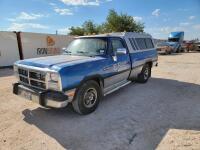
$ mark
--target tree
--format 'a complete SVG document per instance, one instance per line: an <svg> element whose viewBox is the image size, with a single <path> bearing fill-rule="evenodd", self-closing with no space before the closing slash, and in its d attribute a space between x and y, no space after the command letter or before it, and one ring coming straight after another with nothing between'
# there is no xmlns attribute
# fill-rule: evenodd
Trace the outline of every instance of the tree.
<svg viewBox="0 0 200 150"><path fill-rule="evenodd" d="M98 34L99 32L97 27L98 26L94 24L93 21L89 20L87 22L86 20L82 26L83 30L84 28L84 33L87 34Z"/></svg>
<svg viewBox="0 0 200 150"><path fill-rule="evenodd" d="M94 24L92 20L85 21L81 27L72 27L68 30L70 30L70 35L76 35L80 36L84 35L93 34L105 33L112 32L125 32L123 31L130 32L143 32L144 28L144 24L142 23L136 22L133 17L126 14L119 14L114 10L110 10L108 15L106 19L106 22L99 25Z"/></svg>
<svg viewBox="0 0 200 150"><path fill-rule="evenodd" d="M99 26L94 24L93 21L89 20L87 21L85 21L81 27L72 27L68 30L70 30L70 33L68 34L73 35L77 35L79 36L91 34L98 34L99 32Z"/></svg>
<svg viewBox="0 0 200 150"><path fill-rule="evenodd" d="M106 23L106 28L107 28L106 30L110 32L125 32L123 31L130 32L143 32L144 28L144 24L142 23L136 22L133 17L126 14L122 14L122 12L119 16L115 10L110 10L110 11L107 17L106 21L105 25Z"/></svg>
<svg viewBox="0 0 200 150"><path fill-rule="evenodd" d="M82 27L75 27L71 26L73 27L69 28L70 32L68 33L71 35L83 36L85 31L84 30Z"/></svg>

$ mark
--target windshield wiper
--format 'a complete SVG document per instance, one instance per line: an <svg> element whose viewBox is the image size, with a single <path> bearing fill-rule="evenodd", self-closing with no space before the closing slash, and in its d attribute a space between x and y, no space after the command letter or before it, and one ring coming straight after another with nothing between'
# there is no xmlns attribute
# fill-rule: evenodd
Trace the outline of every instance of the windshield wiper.
<svg viewBox="0 0 200 150"><path fill-rule="evenodd" d="M82 55L87 54L84 56L92 57L96 57L92 55L86 55L90 52L81 51L77 51L77 53L84 54Z"/></svg>

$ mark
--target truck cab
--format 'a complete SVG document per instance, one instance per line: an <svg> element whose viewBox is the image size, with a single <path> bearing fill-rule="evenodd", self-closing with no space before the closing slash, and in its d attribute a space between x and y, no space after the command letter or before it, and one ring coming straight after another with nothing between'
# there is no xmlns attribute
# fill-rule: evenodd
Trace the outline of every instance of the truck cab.
<svg viewBox="0 0 200 150"><path fill-rule="evenodd" d="M97 35L77 37L68 47L63 49L63 54L60 55L29 59L17 61L14 65L15 74L18 79L18 82L13 84L13 93L35 102L45 107L49 107L60 108L65 107L71 102L74 110L80 114L88 114L94 111L97 107L102 97L107 95L134 81L142 83L146 83L151 75L151 68L157 64L157 51L154 45L151 35L144 33L124 32L122 33L116 33Z"/></svg>
<svg viewBox="0 0 200 150"><path fill-rule="evenodd" d="M173 47L174 52L178 52L177 53L181 51L182 48L181 47L182 44L184 39L184 32L182 31L178 32L172 32L170 33L168 39L168 43L171 44L169 45Z"/></svg>

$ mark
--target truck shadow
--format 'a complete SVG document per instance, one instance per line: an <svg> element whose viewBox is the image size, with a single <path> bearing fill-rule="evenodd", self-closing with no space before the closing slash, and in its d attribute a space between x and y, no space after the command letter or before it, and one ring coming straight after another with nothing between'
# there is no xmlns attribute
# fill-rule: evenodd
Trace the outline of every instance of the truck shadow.
<svg viewBox="0 0 200 150"><path fill-rule="evenodd" d="M27 109L23 111L24 121L35 126L48 135L53 138L65 148L68 149L82 150L123 149L146 149L150 150L156 149L158 145L166 135L169 129L175 129L196 130L200 131L200 85L190 83L182 82L175 80L157 78L153 78L146 84L131 84L105 97L95 112L86 116L81 116L75 113L70 106L64 109L49 109L39 108L32 110Z"/></svg>

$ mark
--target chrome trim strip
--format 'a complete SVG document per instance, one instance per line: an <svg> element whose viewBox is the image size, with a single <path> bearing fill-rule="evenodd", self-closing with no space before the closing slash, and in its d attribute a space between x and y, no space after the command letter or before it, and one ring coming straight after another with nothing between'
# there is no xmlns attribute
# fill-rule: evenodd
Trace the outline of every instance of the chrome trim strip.
<svg viewBox="0 0 200 150"><path fill-rule="evenodd" d="M149 51L154 50L156 51L156 48L150 48L152 49L146 49L138 50L138 49L133 51L133 52L130 53L136 53Z"/></svg>
<svg viewBox="0 0 200 150"><path fill-rule="evenodd" d="M60 108L66 107L68 104L68 100L67 100L60 102L55 101L48 99L46 99L45 105L49 107Z"/></svg>
<svg viewBox="0 0 200 150"><path fill-rule="evenodd" d="M47 90L45 89L31 85L24 82L19 81L20 84L25 85L29 87L32 87L36 89L42 90L45 91L43 90Z"/></svg>
<svg viewBox="0 0 200 150"><path fill-rule="evenodd" d="M127 82L109 91L105 93L104 92L104 96L105 96L114 92L117 90L118 90L123 87L131 83L131 81L127 81Z"/></svg>
<svg viewBox="0 0 200 150"><path fill-rule="evenodd" d="M28 78L31 80L38 81L36 82L47 83L45 81L32 78Z"/></svg>
<svg viewBox="0 0 200 150"><path fill-rule="evenodd" d="M28 76L24 76L24 75L18 73L18 76L20 76L24 78L28 78Z"/></svg>
<svg viewBox="0 0 200 150"><path fill-rule="evenodd" d="M30 78L30 73L29 69L27 69L28 73L28 79L29 85L31 85Z"/></svg>

